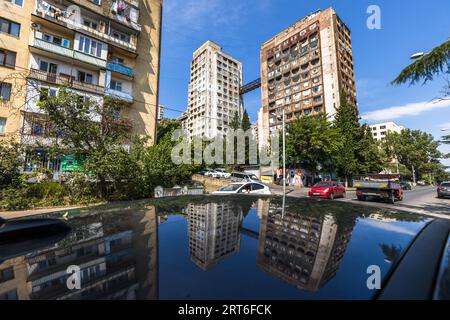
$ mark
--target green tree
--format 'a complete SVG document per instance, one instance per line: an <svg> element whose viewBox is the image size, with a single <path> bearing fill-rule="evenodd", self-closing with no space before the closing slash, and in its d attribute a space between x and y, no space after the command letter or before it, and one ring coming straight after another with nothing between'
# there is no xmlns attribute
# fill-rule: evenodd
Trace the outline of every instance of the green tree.
<svg viewBox="0 0 450 320"><path fill-rule="evenodd" d="M72 154L78 158L86 157L85 168L98 180L98 189L101 197L105 197L107 193L107 180L111 180L111 174L116 172L117 166L111 154L121 155L124 144L133 142L134 138L131 132L132 124L131 120L119 117L120 112L127 107L127 103L117 100L105 97L101 103L91 99L87 100L72 91L62 88L56 97L49 97L37 104L46 113L49 121L54 128L49 135L54 138L51 146L46 146L52 153L61 154Z"/></svg>
<svg viewBox="0 0 450 320"><path fill-rule="evenodd" d="M331 126L330 122L328 122L325 115L321 114L322 115L306 116L295 120L290 123L287 129L286 142L286 153L287 163L293 165L300 165L314 174L318 174L320 166L333 160L334 155L342 146L342 141L337 130Z"/></svg>
<svg viewBox="0 0 450 320"><path fill-rule="evenodd" d="M237 130L237 129L241 128L242 123L240 117L239 118L239 114L236 110L235 112L232 121L230 122L230 126L233 130Z"/></svg>
<svg viewBox="0 0 450 320"><path fill-rule="evenodd" d="M249 130L251 126L250 120L248 114L246 110L244 110L242 121L241 128L245 131Z"/></svg>
<svg viewBox="0 0 450 320"><path fill-rule="evenodd" d="M21 154L21 149L20 145L12 141L0 140L0 188L17 187L20 183L20 169L23 165Z"/></svg>
<svg viewBox="0 0 450 320"><path fill-rule="evenodd" d="M335 160L337 172L340 176L345 178L346 183L348 182L348 178L359 171L359 167L358 160L365 160L363 159L358 159L357 153L361 148L361 144L359 140L361 137L361 131L359 123L359 117L357 108L348 101L346 94L342 91L340 105L336 113L333 125L336 128L344 142L336 153Z"/></svg>
<svg viewBox="0 0 450 320"><path fill-rule="evenodd" d="M401 72L391 84L397 85L407 83L414 84L420 81L426 82L432 80L437 75L445 73L448 73L448 68L450 64L450 39L432 50L432 51L416 61L412 63L404 69Z"/></svg>
<svg viewBox="0 0 450 320"><path fill-rule="evenodd" d="M366 125L362 125L359 129L356 144L356 154L355 152L357 163L358 173L369 173L380 172L383 167L383 158L382 153L378 145L374 139L372 135L371 128Z"/></svg>
<svg viewBox="0 0 450 320"><path fill-rule="evenodd" d="M393 158L397 159L399 163L405 166L409 169L413 167L416 172L418 178L422 178L428 174L432 174L437 170L440 165L439 159L444 155L438 150L440 144L431 134L417 130L404 129L401 133L391 132L387 134L385 139L381 145L387 157L391 159Z"/></svg>

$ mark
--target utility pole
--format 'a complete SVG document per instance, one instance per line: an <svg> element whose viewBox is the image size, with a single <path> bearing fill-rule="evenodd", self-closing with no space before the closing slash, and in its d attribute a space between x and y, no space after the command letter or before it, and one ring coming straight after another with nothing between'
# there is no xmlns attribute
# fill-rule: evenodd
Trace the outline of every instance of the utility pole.
<svg viewBox="0 0 450 320"><path fill-rule="evenodd" d="M285 152L285 128L285 111L283 107L282 114L282 146L283 168L283 194L284 198L286 194L286 171Z"/></svg>
<svg viewBox="0 0 450 320"><path fill-rule="evenodd" d="M413 184L415 187L416 183L416 179L414 166L412 166L412 170L413 180Z"/></svg>

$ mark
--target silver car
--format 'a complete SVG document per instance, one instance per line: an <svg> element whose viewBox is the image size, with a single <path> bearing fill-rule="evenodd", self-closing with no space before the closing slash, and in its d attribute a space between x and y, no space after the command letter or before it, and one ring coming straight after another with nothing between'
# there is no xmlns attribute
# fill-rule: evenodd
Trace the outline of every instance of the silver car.
<svg viewBox="0 0 450 320"><path fill-rule="evenodd" d="M437 194L438 198L450 197L450 182L446 181L448 182L443 182L438 186L437 190Z"/></svg>

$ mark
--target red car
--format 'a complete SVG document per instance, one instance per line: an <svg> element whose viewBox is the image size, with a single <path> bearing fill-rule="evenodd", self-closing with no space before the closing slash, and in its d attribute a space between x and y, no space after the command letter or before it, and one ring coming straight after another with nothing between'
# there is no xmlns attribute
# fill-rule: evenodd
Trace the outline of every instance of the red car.
<svg viewBox="0 0 450 320"><path fill-rule="evenodd" d="M333 199L337 197L344 197L346 196L346 192L345 187L342 183L333 181L322 181L324 182L319 182L312 187L308 193L309 198L310 197L317 197L324 198Z"/></svg>

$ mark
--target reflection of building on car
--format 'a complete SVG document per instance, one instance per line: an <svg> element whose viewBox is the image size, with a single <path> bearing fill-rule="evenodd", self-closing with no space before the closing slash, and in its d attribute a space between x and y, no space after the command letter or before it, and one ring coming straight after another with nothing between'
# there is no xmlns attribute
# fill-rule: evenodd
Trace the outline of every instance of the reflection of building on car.
<svg viewBox="0 0 450 320"><path fill-rule="evenodd" d="M315 197L333 199L337 197L344 197L346 196L346 192L345 187L341 182L331 181L322 181L324 182L319 182L312 187L308 193L309 198L310 197Z"/></svg>
<svg viewBox="0 0 450 320"><path fill-rule="evenodd" d="M221 188L214 192L212 193L215 194L264 194L268 195L271 194L270 189L266 186L260 183L252 182L248 182L250 183L233 183L227 186Z"/></svg>

